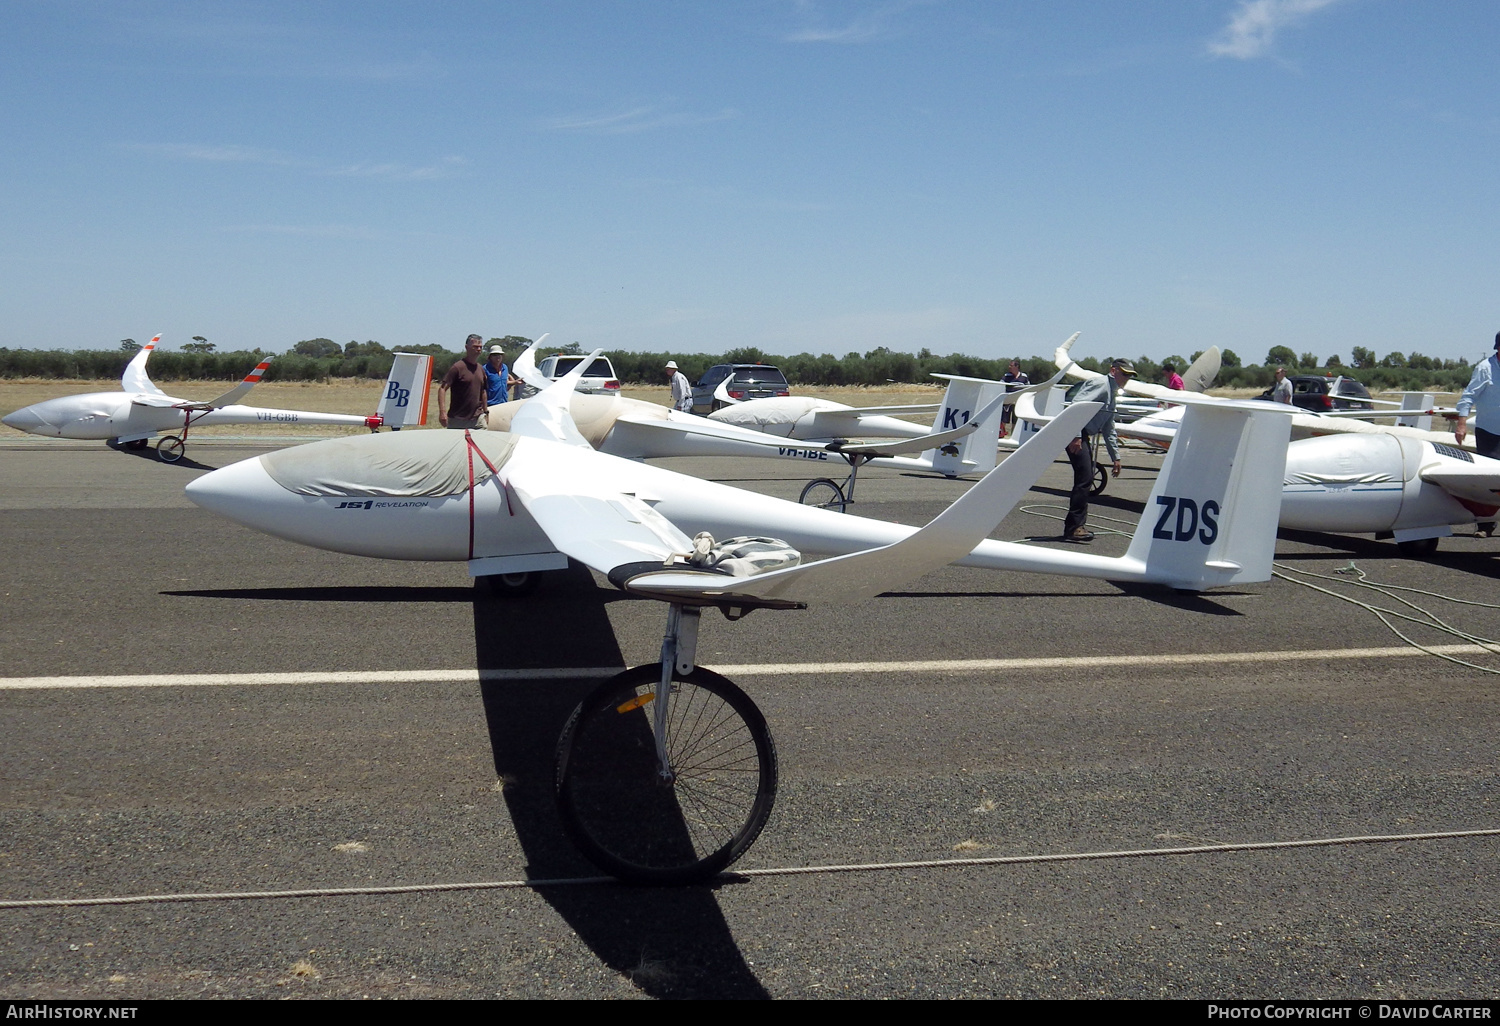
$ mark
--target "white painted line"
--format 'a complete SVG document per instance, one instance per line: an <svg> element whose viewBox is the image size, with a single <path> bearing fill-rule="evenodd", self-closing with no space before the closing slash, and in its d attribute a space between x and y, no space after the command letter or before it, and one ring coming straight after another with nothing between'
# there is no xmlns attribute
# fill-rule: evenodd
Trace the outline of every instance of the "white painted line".
<svg viewBox="0 0 1500 1026"><path fill-rule="evenodd" d="M708 667L727 676L771 676L860 673L965 673L995 671L1189 666L1416 657L1429 655L1428 651L1405 646L1363 648L1223 653L1044 657L1030 658L747 664L724 664ZM0 678L0 690L221 686L426 683L484 681L528 681L608 677L620 671L621 667L565 667L536 669L315 671L311 672L20 677ZM1477 644L1430 645L1430 652L1448 655L1500 654Z"/></svg>
<svg viewBox="0 0 1500 1026"><path fill-rule="evenodd" d="M1426 651L1407 646L1350 649L1183 654L1105 655L993 659L820 663L752 664L710 667L723 674L747 676L820 673L959 672L1116 667L1152 667L1337 660L1423 656L1433 653L1448 655L1500 654L1495 650L1472 644L1430 645Z"/></svg>
<svg viewBox="0 0 1500 1026"><path fill-rule="evenodd" d="M116 675L108 676L65 676L18 678L0 678L0 690L153 687L421 683L476 682L480 680L538 680L606 677L619 673L622 667L531 668L527 670L471 670L347 671L261 673Z"/></svg>

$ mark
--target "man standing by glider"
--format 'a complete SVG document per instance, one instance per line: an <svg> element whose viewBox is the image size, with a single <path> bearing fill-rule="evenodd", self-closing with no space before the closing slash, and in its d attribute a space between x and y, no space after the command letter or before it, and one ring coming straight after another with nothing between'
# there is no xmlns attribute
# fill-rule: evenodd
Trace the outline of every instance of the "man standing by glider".
<svg viewBox="0 0 1500 1026"><path fill-rule="evenodd" d="M486 406L490 407L505 403L508 399L509 385L509 367L504 361L505 352L502 345L496 344L490 347L485 363L486 392Z"/></svg>
<svg viewBox="0 0 1500 1026"><path fill-rule="evenodd" d="M1471 412L1475 415L1475 450L1481 455L1500 459L1500 383L1500 333L1496 333L1495 354L1477 365L1466 388L1457 403L1458 420L1455 427L1455 439L1461 446L1467 435L1467 419Z"/></svg>
<svg viewBox="0 0 1500 1026"><path fill-rule="evenodd" d="M486 375L479 361L484 342L478 334L470 334L466 341L464 355L451 366L440 384L438 402L439 421L444 428L463 429L484 428L486 418Z"/></svg>
<svg viewBox="0 0 1500 1026"><path fill-rule="evenodd" d="M1113 463L1113 476L1118 477L1122 468L1114 422L1116 396L1119 388L1136 375L1132 362L1126 359L1114 359L1106 379L1090 378L1073 397L1072 402L1100 402L1104 405L1085 426L1083 432L1065 448L1074 472L1074 480L1068 513L1064 525L1063 540L1079 543L1091 542L1095 535L1086 528L1088 501L1094 477L1092 451L1094 438L1102 435L1109 456Z"/></svg>
<svg viewBox="0 0 1500 1026"><path fill-rule="evenodd" d="M665 366L670 380L672 399L672 409L682 412L691 412L693 404L692 387L687 378L678 368L675 360L669 360Z"/></svg>

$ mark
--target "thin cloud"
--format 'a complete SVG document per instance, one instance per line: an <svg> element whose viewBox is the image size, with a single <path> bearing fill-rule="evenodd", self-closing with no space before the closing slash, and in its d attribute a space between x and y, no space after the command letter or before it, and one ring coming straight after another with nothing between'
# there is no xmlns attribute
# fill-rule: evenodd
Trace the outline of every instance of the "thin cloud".
<svg viewBox="0 0 1500 1026"><path fill-rule="evenodd" d="M261 224L259 225L239 225L225 226L219 230L226 232L252 234L369 241L374 241L383 238L384 234L368 228L348 225L297 225Z"/></svg>
<svg viewBox="0 0 1500 1026"><path fill-rule="evenodd" d="M220 145L200 144L130 144L127 148L179 160L219 163L247 163L280 166L289 166L295 163L291 158L272 150L233 144Z"/></svg>
<svg viewBox="0 0 1500 1026"><path fill-rule="evenodd" d="M1299 23L1318 10L1332 5L1340 0L1240 0L1239 6L1231 15L1229 23L1220 34L1207 44L1208 52L1214 56L1248 60L1264 56L1270 51L1278 31Z"/></svg>
<svg viewBox="0 0 1500 1026"><path fill-rule="evenodd" d="M339 165L326 165L318 162L297 158L272 150L235 144L147 143L124 144L125 149L181 161L232 164L251 164L296 169L308 174L400 182L421 182L455 177L465 172L467 161L459 156L448 156L432 164L416 165L393 162L361 162Z"/></svg>
<svg viewBox="0 0 1500 1026"><path fill-rule="evenodd" d="M730 120L738 117L738 111L729 108L707 115L666 110L650 106L641 106L611 114L567 116L544 121L541 126L547 130L588 134L611 135L632 134L665 128L694 126Z"/></svg>
<svg viewBox="0 0 1500 1026"><path fill-rule="evenodd" d="M462 174L467 164L463 158L451 155L436 164L416 167L395 163L360 163L329 169L326 174L336 177L352 177L401 182L412 181L427 181L454 177Z"/></svg>
<svg viewBox="0 0 1500 1026"><path fill-rule="evenodd" d="M868 43L892 35L895 31L893 24L897 16L914 7L928 4L933 0L890 0L873 5L842 24L830 24L820 5L808 0L799 0L797 7L805 27L786 35L785 41L795 43L826 43L850 45Z"/></svg>

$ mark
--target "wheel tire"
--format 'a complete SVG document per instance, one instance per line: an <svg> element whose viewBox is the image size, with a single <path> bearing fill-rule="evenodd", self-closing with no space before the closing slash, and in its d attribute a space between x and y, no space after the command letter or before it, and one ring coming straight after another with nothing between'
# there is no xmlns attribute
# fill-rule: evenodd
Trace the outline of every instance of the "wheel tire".
<svg viewBox="0 0 1500 1026"><path fill-rule="evenodd" d="M762 714L746 694L726 678L700 667L686 675L673 674L667 748L676 776L669 784L660 778L652 725L660 665L650 664L629 669L600 685L575 709L558 741L556 803L568 836L593 863L625 882L659 885L688 884L708 879L730 865L752 845L770 816L777 788L777 761L774 743Z"/></svg>
<svg viewBox="0 0 1500 1026"><path fill-rule="evenodd" d="M1403 557L1414 559L1422 559L1430 557L1437 552L1439 539L1435 537L1397 543L1398 550Z"/></svg>
<svg viewBox="0 0 1500 1026"><path fill-rule="evenodd" d="M487 597L494 599L513 599L528 595L536 589L540 582L540 572L522 572L520 573L483 575L475 578L475 587Z"/></svg>
<svg viewBox="0 0 1500 1026"><path fill-rule="evenodd" d="M843 513L848 502L839 485L830 479L816 479L806 484L798 499L801 504L814 506Z"/></svg>
<svg viewBox="0 0 1500 1026"><path fill-rule="evenodd" d="M144 451L149 445L149 439L137 439L123 444L123 447L130 451Z"/></svg>
<svg viewBox="0 0 1500 1026"><path fill-rule="evenodd" d="M180 437L168 435L161 438L156 445L156 455L161 462L174 463L181 459L185 450L185 444Z"/></svg>
<svg viewBox="0 0 1500 1026"><path fill-rule="evenodd" d="M1106 489L1109 479L1109 471L1104 465L1096 463L1094 467L1094 481L1090 488L1090 495L1095 496L1102 494Z"/></svg>

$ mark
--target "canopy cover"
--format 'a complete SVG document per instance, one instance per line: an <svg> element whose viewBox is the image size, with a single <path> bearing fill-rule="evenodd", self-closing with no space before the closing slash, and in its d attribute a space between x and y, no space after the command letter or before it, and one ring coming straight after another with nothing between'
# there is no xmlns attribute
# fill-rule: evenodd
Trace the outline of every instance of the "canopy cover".
<svg viewBox="0 0 1500 1026"><path fill-rule="evenodd" d="M509 457L516 441L509 433L485 431L415 430L385 434L333 439L283 449L259 457L265 470L279 485L296 494L320 496L432 497L462 494L472 483L478 485L493 476L489 464L498 469ZM481 451L471 454L467 438Z"/></svg>

